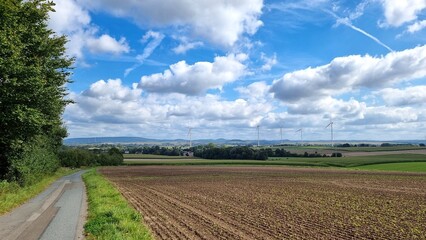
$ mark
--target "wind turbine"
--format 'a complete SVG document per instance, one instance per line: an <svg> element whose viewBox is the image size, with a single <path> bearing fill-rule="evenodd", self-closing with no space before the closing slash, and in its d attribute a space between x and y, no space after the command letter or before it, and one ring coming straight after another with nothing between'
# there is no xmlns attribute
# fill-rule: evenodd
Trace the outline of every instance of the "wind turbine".
<svg viewBox="0 0 426 240"><path fill-rule="evenodd" d="M299 129L295 132L300 132L301 141L301 145L303 145L303 129L301 129L303 128Z"/></svg>
<svg viewBox="0 0 426 240"><path fill-rule="evenodd" d="M331 147L335 146L334 145L333 139L334 141L333 136L334 138L333 133L333 124L334 124L332 120L330 120L330 123L324 128L326 128L330 127L331 133Z"/></svg>
<svg viewBox="0 0 426 240"><path fill-rule="evenodd" d="M260 126L258 125L256 126L257 130L257 145L259 148L260 144L260 139L259 141L260 135L260 129L259 131Z"/></svg>
<svg viewBox="0 0 426 240"><path fill-rule="evenodd" d="M282 146L283 142L282 131L282 127L280 127L280 143Z"/></svg>
<svg viewBox="0 0 426 240"><path fill-rule="evenodd" d="M188 131L189 143L189 147L192 148L192 128L190 127L189 126Z"/></svg>

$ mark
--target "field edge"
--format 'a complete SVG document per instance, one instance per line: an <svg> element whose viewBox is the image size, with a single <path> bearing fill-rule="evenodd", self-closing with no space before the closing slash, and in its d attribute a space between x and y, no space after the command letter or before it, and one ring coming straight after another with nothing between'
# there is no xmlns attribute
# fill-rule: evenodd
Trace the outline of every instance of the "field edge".
<svg viewBox="0 0 426 240"><path fill-rule="evenodd" d="M141 214L131 206L114 185L100 174L96 169L91 169L83 175L83 181L85 182L87 194L88 208L87 221L84 227L86 239L134 239L149 240L153 239L152 235L148 227L143 223Z"/></svg>
<svg viewBox="0 0 426 240"><path fill-rule="evenodd" d="M162 165L167 166L188 166L192 165L196 166L207 165L221 165L240 166L244 165L261 166L278 166L301 167L313 167L330 168L351 169L355 170L359 167L367 166L371 165L371 167L364 167L369 170L374 170L375 165L380 167L376 169L381 171L380 164L417 163L426 163L426 155L420 154L394 154L392 155L358 156L345 157L339 158L276 158L272 158L268 160L237 160L215 159L158 159L125 159L124 164L122 165L133 166L158 166ZM401 171L416 172L426 172L426 169L423 168L419 170L414 169L401 169ZM393 169L397 171L399 169Z"/></svg>

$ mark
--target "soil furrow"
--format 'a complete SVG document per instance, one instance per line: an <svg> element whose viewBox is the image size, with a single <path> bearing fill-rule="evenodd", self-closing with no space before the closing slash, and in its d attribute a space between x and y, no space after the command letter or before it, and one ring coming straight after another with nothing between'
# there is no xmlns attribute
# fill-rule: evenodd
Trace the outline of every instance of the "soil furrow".
<svg viewBox="0 0 426 240"><path fill-rule="evenodd" d="M172 216L176 213L173 213L164 208L163 204L161 204L161 199L145 198L140 196L147 194L145 193L141 194L138 192L136 192L134 197L137 201L141 203L138 208L143 214L145 219L155 222L155 227L162 230L155 231L157 234L166 233L169 235L169 240L172 235L174 239L194 239L198 234L193 234L194 232L190 227L185 225L185 222L176 222ZM156 226L160 224L162 226Z"/></svg>
<svg viewBox="0 0 426 240"><path fill-rule="evenodd" d="M114 183L133 206L143 214L144 220L158 239L426 239L426 205L424 200L426 185L426 174L383 173L276 167L219 167L205 166L201 167L189 166L182 167L164 166L145 166L141 167L126 167L104 168L100 170Z"/></svg>
<svg viewBox="0 0 426 240"><path fill-rule="evenodd" d="M198 209L184 203L184 202L177 200L162 193L153 189L146 187L142 187L149 191L154 195L158 197L157 199L162 199L166 201L169 205L176 209L180 209L187 214L193 219L197 219L203 222L206 227L210 226L213 232L220 232L220 235L224 235L224 237L229 237L235 239L253 239L252 237L241 231L230 224L217 217L206 212L201 211Z"/></svg>

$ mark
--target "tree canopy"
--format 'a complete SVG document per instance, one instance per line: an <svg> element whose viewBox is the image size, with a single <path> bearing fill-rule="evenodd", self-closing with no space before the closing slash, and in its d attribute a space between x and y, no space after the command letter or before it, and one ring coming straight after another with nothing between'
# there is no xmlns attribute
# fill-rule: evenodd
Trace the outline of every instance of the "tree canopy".
<svg viewBox="0 0 426 240"><path fill-rule="evenodd" d="M0 5L0 178L11 177L18 177L22 172L19 166L27 159L29 165L35 165L39 164L32 154L40 150L45 155L54 154L62 143L62 139L66 136L66 130L63 126L61 117L67 102L64 98L66 94L66 85L69 81L73 60L65 55L65 46L67 39L63 36L58 36L47 27L48 13L53 10L53 2L44 0L32 0L28 1L16 0L1 0ZM55 163L44 162L44 168L48 171ZM29 170L31 173L31 166L26 166Z"/></svg>

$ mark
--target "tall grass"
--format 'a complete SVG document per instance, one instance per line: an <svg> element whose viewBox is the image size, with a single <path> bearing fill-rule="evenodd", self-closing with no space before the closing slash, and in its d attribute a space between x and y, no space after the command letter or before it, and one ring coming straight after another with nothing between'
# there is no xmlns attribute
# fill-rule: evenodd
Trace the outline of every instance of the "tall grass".
<svg viewBox="0 0 426 240"><path fill-rule="evenodd" d="M151 234L146 226L143 225L141 216L136 210L132 208L124 198L113 185L93 169L83 175L87 190L88 200L88 218L84 228L88 239L138 239L142 240L147 239L152 239Z"/></svg>
<svg viewBox="0 0 426 240"><path fill-rule="evenodd" d="M52 183L59 178L66 175L70 174L77 170L72 170L65 168L60 168L52 175L43 177L38 181L32 185L28 185L22 186L16 182L0 181L0 215L8 212L24 203L41 192L45 189Z"/></svg>

